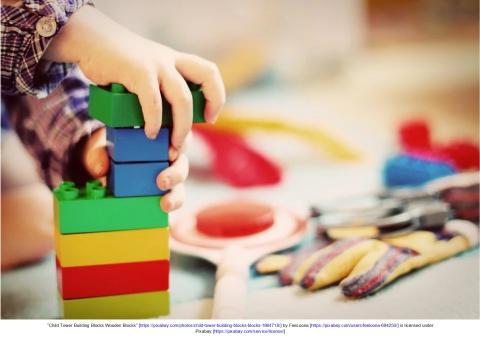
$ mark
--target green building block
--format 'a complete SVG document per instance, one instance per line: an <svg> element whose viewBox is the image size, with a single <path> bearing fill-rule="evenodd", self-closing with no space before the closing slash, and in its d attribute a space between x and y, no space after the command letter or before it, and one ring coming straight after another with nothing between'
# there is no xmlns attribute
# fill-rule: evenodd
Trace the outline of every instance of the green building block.
<svg viewBox="0 0 480 340"><path fill-rule="evenodd" d="M103 87L90 84L89 111L90 116L102 122L109 127L118 128L140 126L144 126L144 120L140 104L137 95L127 91L123 85L114 83L107 87ZM193 123L201 123L205 122L204 116L205 98L199 85L188 83L191 91L193 103ZM173 125L171 105L163 98L162 103L163 108L162 127L169 127Z"/></svg>
<svg viewBox="0 0 480 340"><path fill-rule="evenodd" d="M111 231L140 229L162 227L168 227L168 214L161 209L159 204L160 196L129 197L117 198L106 194L106 189L99 181L89 181L84 189L77 188L73 182L63 182L58 188L54 190L54 214L55 222L59 229L61 234L66 234Z"/></svg>

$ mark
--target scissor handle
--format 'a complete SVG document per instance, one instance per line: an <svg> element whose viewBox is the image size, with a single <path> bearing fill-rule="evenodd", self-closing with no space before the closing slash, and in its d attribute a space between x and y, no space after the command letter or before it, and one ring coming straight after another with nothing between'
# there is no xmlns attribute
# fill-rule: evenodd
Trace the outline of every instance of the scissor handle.
<svg viewBox="0 0 480 340"><path fill-rule="evenodd" d="M216 283L214 291L214 299L212 317L214 319L240 319L245 317L247 294L247 283L249 272L249 263L246 259L243 253L242 248L230 246L225 249L223 258L219 264L216 274Z"/></svg>

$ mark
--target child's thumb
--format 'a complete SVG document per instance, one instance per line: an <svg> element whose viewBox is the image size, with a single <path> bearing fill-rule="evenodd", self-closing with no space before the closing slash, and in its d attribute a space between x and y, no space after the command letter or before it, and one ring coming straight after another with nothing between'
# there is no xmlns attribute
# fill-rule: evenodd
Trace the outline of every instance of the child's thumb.
<svg viewBox="0 0 480 340"><path fill-rule="evenodd" d="M109 160L107 151L105 147L97 147L88 151L86 155L85 164L86 169L90 175L94 177L94 178L98 178L106 176L108 172L109 168Z"/></svg>
<svg viewBox="0 0 480 340"><path fill-rule="evenodd" d="M101 128L93 133L89 138L85 146L83 154L83 163L87 171L91 176L95 178L99 178L107 175L109 168L109 160L108 153L106 147L106 132L104 128Z"/></svg>

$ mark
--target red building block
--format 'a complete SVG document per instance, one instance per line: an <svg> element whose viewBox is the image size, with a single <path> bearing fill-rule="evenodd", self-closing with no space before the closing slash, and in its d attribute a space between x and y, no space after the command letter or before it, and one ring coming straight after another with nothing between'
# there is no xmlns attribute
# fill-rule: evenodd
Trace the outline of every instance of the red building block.
<svg viewBox="0 0 480 340"><path fill-rule="evenodd" d="M62 267L56 258L58 288L63 299L72 299L115 295L168 290L169 284L169 260L164 260L100 265L84 266Z"/></svg>

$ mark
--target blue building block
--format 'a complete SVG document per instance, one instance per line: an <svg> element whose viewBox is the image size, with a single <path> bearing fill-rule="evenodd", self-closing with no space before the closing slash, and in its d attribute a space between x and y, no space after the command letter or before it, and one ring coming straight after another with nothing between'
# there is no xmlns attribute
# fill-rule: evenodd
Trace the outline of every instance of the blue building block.
<svg viewBox="0 0 480 340"><path fill-rule="evenodd" d="M453 174L456 172L453 166L446 162L435 160L429 160L411 156L410 155L400 154L388 159L384 165L383 176L384 184L388 187L411 186L417 186L422 185L431 180L441 177Z"/></svg>
<svg viewBox="0 0 480 340"><path fill-rule="evenodd" d="M110 172L108 178L108 186L115 197L148 196L163 195L165 192L159 189L156 183L156 179L159 173L169 166L168 162L127 163L117 163L111 160L110 165Z"/></svg>
<svg viewBox="0 0 480 340"><path fill-rule="evenodd" d="M156 140L151 140L146 137L143 128L115 128L107 127L108 152L111 158L116 162L149 162L168 161L169 139L170 134L168 128L161 128Z"/></svg>

